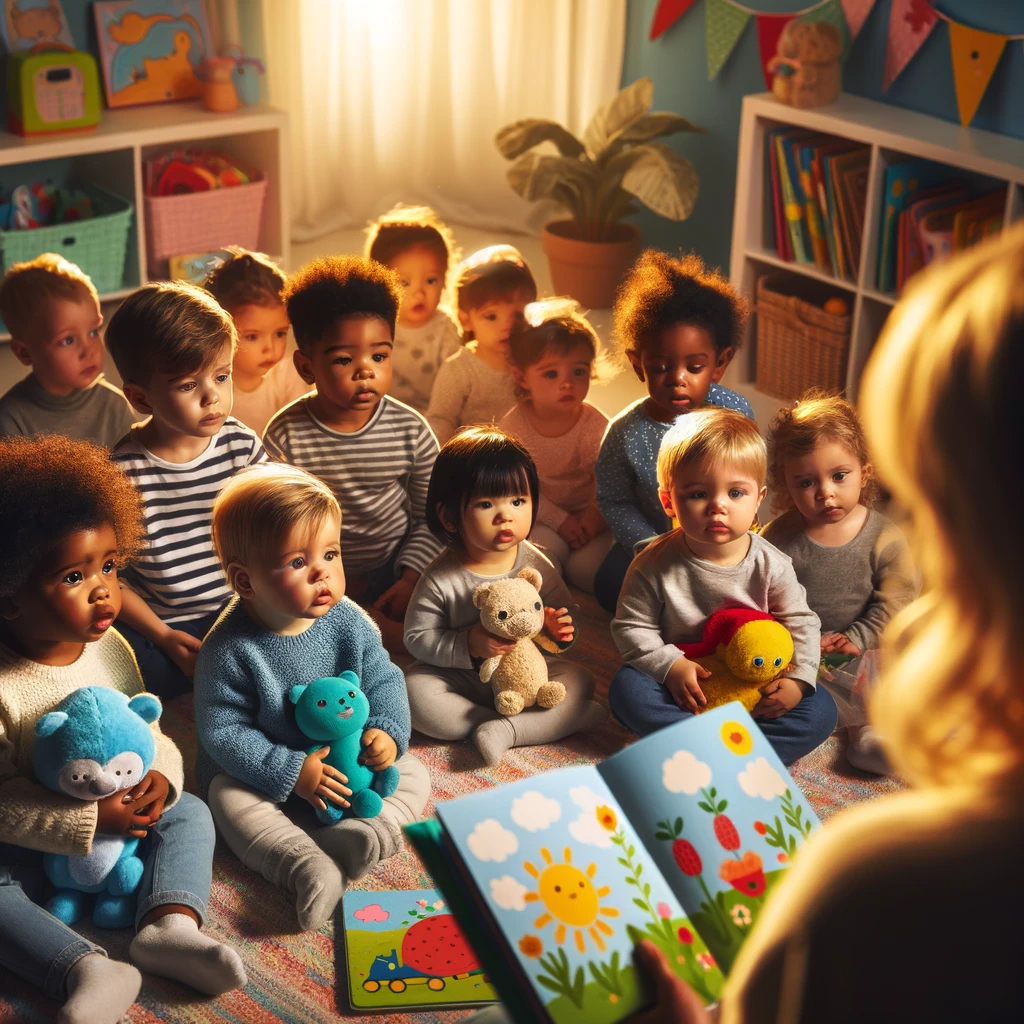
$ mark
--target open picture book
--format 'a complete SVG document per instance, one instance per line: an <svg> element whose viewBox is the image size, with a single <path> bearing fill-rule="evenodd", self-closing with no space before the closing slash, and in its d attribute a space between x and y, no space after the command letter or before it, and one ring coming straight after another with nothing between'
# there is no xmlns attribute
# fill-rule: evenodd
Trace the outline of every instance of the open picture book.
<svg viewBox="0 0 1024 1024"><path fill-rule="evenodd" d="M766 898L806 838L820 823L757 725L737 701L652 734L598 765L562 769L437 805L437 817L405 829L479 957L481 965L513 1018L521 1024L613 1024L653 1001L644 979L634 973L632 952L637 940L649 938L664 951L673 969L709 1003L715 1001L740 948L758 918Z"/></svg>

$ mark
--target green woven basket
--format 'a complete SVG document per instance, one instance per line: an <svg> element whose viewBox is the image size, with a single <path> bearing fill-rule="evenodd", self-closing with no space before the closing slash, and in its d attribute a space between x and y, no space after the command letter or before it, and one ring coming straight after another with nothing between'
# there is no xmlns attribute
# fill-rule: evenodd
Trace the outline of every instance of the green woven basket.
<svg viewBox="0 0 1024 1024"><path fill-rule="evenodd" d="M76 186L92 200L95 217L28 230L0 231L0 269L7 270L12 264L29 260L48 252L57 253L79 266L91 279L98 292L102 295L120 290L123 285L126 250L133 213L133 204L119 196L90 184Z"/></svg>

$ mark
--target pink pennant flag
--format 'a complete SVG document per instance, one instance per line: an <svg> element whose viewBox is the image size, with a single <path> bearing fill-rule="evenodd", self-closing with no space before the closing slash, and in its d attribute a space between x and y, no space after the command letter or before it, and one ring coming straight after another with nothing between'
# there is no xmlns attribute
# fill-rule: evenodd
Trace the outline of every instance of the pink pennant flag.
<svg viewBox="0 0 1024 1024"><path fill-rule="evenodd" d="M929 0L892 0L884 69L883 90L887 89L903 70L931 33L939 20Z"/></svg>
<svg viewBox="0 0 1024 1024"><path fill-rule="evenodd" d="M873 7L877 0L841 0L842 7L846 18L851 41L856 38Z"/></svg>
<svg viewBox="0 0 1024 1024"><path fill-rule="evenodd" d="M774 73L768 71L769 61L777 54L778 42L785 27L795 17L790 14L777 15L765 14L758 14L756 18L761 65L767 89L771 91Z"/></svg>

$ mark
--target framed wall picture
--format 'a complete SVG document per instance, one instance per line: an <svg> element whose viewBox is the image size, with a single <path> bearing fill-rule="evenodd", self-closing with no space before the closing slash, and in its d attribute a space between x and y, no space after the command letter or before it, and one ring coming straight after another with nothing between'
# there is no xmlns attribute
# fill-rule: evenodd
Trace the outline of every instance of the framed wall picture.
<svg viewBox="0 0 1024 1024"><path fill-rule="evenodd" d="M204 85L200 76L205 57L214 54L204 0L102 0L94 5L100 59L108 107L117 107L199 97Z"/></svg>
<svg viewBox="0 0 1024 1024"><path fill-rule="evenodd" d="M39 44L52 43L74 48L75 44L71 36L60 0L3 0L3 19L0 23L0 34L9 53L31 48Z"/></svg>

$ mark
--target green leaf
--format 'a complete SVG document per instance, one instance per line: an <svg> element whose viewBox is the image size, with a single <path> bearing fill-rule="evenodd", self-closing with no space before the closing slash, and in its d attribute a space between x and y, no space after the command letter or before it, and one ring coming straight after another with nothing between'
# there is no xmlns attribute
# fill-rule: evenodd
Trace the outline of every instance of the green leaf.
<svg viewBox="0 0 1024 1024"><path fill-rule="evenodd" d="M671 841L674 837L668 833L663 831L657 831L655 838L659 840L666 841Z"/></svg>
<svg viewBox="0 0 1024 1024"><path fill-rule="evenodd" d="M698 801L698 807L706 812L714 814L715 812L712 806L702 801Z"/></svg>
<svg viewBox="0 0 1024 1024"><path fill-rule="evenodd" d="M640 885L635 877L627 876L625 879L626 884L637 886Z"/></svg>
<svg viewBox="0 0 1024 1024"><path fill-rule="evenodd" d="M641 910L647 911L649 908L647 903L643 900L635 896L633 899L634 904L638 906Z"/></svg>
<svg viewBox="0 0 1024 1024"><path fill-rule="evenodd" d="M718 813L724 812L728 805L728 801L724 799L718 804Z"/></svg>
<svg viewBox="0 0 1024 1024"><path fill-rule="evenodd" d="M641 863L636 866L636 875L638 879L641 876L643 871L643 864Z"/></svg>
<svg viewBox="0 0 1024 1024"><path fill-rule="evenodd" d="M596 187L596 168L580 160L546 154L531 150L516 159L506 173L506 178L513 190L526 200L553 199L569 207L571 213L578 219L585 213L588 197Z"/></svg>
<svg viewBox="0 0 1024 1024"><path fill-rule="evenodd" d="M538 983L548 989L558 994L566 994L562 985L555 982L543 975L538 975L537 978Z"/></svg>
<svg viewBox="0 0 1024 1024"><path fill-rule="evenodd" d="M649 900L650 898L651 887L650 883L645 883L643 887L643 892L645 897Z"/></svg>
<svg viewBox="0 0 1024 1024"><path fill-rule="evenodd" d="M583 134L583 142L588 156L595 161L600 159L603 150L615 136L648 112L653 98L654 85L650 78L644 76L623 89L596 111Z"/></svg>
<svg viewBox="0 0 1024 1024"><path fill-rule="evenodd" d="M717 797L717 790L715 787L711 787L710 792L710 794L713 799Z"/></svg>
<svg viewBox="0 0 1024 1024"><path fill-rule="evenodd" d="M508 159L514 159L530 149L544 142L552 142L563 156L577 158L584 153L584 146L573 134L556 122L546 119L531 119L517 121L501 129L495 136L495 144L502 155Z"/></svg>
<svg viewBox="0 0 1024 1024"><path fill-rule="evenodd" d="M677 836L682 832L684 825L683 819L681 816L676 818L675 825L675 831Z"/></svg>
<svg viewBox="0 0 1024 1024"><path fill-rule="evenodd" d="M621 858L617 858L617 862L628 869L631 867L627 859Z"/></svg>
<svg viewBox="0 0 1024 1024"><path fill-rule="evenodd" d="M630 859L635 855L635 846L630 845L627 850L627 855Z"/></svg>

